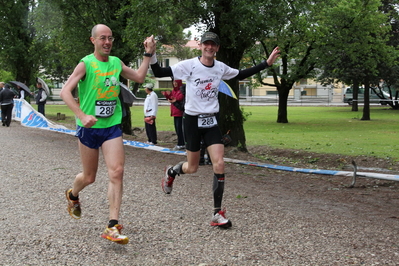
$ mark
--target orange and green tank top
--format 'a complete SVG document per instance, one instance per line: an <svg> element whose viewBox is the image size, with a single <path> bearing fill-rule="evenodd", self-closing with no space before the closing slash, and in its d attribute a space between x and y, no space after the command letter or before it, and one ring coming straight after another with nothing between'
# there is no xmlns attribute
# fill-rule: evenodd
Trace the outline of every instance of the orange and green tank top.
<svg viewBox="0 0 399 266"><path fill-rule="evenodd" d="M121 123L122 117L122 108L120 100L118 96L120 92L119 79L122 68L121 62L119 58L113 56L109 56L109 62L101 62L95 58L94 54L90 54L80 60L80 62L84 62L86 69L86 74L84 78L78 82L78 91L80 106L81 110L86 114L95 116L98 120L92 128L107 128ZM77 123L79 126L83 126L80 120L77 117Z"/></svg>

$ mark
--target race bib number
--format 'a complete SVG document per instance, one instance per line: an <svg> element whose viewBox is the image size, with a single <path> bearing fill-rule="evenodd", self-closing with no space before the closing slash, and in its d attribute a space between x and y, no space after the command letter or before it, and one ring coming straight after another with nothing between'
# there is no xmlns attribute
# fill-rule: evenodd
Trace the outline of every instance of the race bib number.
<svg viewBox="0 0 399 266"><path fill-rule="evenodd" d="M111 101L96 101L95 112L96 117L100 117L104 118L109 117L113 115L116 107L117 101L115 100Z"/></svg>
<svg viewBox="0 0 399 266"><path fill-rule="evenodd" d="M217 121L215 115L213 114L203 114L198 116L198 128L209 128L213 127L217 125Z"/></svg>

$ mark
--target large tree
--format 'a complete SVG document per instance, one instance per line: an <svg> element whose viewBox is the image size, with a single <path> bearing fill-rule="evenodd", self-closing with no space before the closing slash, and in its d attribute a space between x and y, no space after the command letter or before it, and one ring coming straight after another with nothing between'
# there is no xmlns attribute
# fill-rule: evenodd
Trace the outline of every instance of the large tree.
<svg viewBox="0 0 399 266"><path fill-rule="evenodd" d="M272 26L276 20L281 18L278 12L278 8L274 1L254 0L256 1L238 0L234 1L228 0L182 1L164 1L154 0L150 1L130 0L130 7L126 7L132 15L129 21L126 34L131 41L138 42L135 36L143 34L154 34L159 37L160 42L164 44L164 34L174 30L179 30L176 25L180 25L184 27L194 23L205 25L205 30L209 30L218 34L221 39L221 47L217 55L217 59L234 68L239 68L241 60L246 49L253 45L253 43L263 37L268 32L272 32ZM245 134L243 126L244 117L237 100L221 95L220 124L221 128L224 133L230 130L230 134L233 140L231 144L240 148L246 150ZM239 88L237 80L233 80L228 82L237 95ZM270 52L274 45L271 45L269 51ZM263 59L267 59L265 54Z"/></svg>
<svg viewBox="0 0 399 266"><path fill-rule="evenodd" d="M392 57L395 61L392 67L392 59L387 62L381 60L378 65L379 75L378 80L374 80L374 84L378 85L378 89L377 92L384 89L389 91L392 100L388 104L394 109L399 109L399 100L398 102L399 94L399 59L396 55ZM388 20L391 27L390 37L388 43L392 47L397 49L399 46L399 12L397 8L399 1L397 0L383 0L380 9L383 13L388 15Z"/></svg>
<svg viewBox="0 0 399 266"><path fill-rule="evenodd" d="M35 30L32 23L31 12L34 8L34 0L17 0L15 1L1 1L2 4L0 10L0 34L1 38L0 45L0 66L5 70L9 71L16 80L27 83L28 86L33 83L39 66L36 53L34 52L33 43L35 36Z"/></svg>
<svg viewBox="0 0 399 266"><path fill-rule="evenodd" d="M319 38L329 44L318 50L321 62L325 69L324 77L334 78L347 84L353 84L354 90L354 99L357 99L357 90L359 84L363 84L365 88L364 97L364 104L362 120L370 120L370 112L369 99L370 85L376 85L380 76L378 67L383 61L386 67L390 67L396 57L395 52L392 46L387 44L390 30L390 26L388 16L380 11L381 4L379 0L371 0L367 1L357 0L353 1L340 1L334 6L320 13L323 29ZM358 111L357 101L353 102L352 111ZM327 41L334 38L334 42Z"/></svg>

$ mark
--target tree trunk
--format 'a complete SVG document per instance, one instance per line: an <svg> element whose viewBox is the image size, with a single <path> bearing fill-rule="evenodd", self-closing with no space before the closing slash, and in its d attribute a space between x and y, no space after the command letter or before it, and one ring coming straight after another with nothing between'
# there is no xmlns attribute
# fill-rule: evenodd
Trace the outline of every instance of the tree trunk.
<svg viewBox="0 0 399 266"><path fill-rule="evenodd" d="M244 121L243 115L239 105L239 101L222 93L219 93L220 108L218 124L219 124L222 134L226 134L230 129L230 136L232 140L229 145L234 146L243 151L247 151L245 134L243 125ZM233 68L239 69L240 60L246 47L244 46L238 46L225 48L225 46L221 46L219 51L217 54L217 60L223 62L229 66ZM237 96L239 95L239 82L236 78L232 80L226 81L230 86ZM217 31L214 32L218 33Z"/></svg>
<svg viewBox="0 0 399 266"><path fill-rule="evenodd" d="M126 116L122 118L122 129L123 133L130 135L133 135L132 125L131 116L130 106L128 104L124 103L122 103L124 106L126 112Z"/></svg>
<svg viewBox="0 0 399 266"><path fill-rule="evenodd" d="M237 147L242 151L247 151L246 142L245 132L243 126L244 120L242 112L239 105L239 101L222 93L219 93L220 109L219 118L218 122L221 130L222 136L228 132L232 140L229 145ZM237 79L232 81L227 82L238 96L238 83Z"/></svg>
<svg viewBox="0 0 399 266"><path fill-rule="evenodd" d="M277 123L288 123L288 115L287 110L288 100L289 90L283 89L279 89L278 92L279 96L278 109L277 119Z"/></svg>
<svg viewBox="0 0 399 266"><path fill-rule="evenodd" d="M366 78L365 87L364 96L364 100L363 115L361 119L362 120L370 120L370 85Z"/></svg>
<svg viewBox="0 0 399 266"><path fill-rule="evenodd" d="M130 105L122 102L123 108L126 113L127 114L123 117L122 118L122 129L123 133L130 135L133 135L133 133L131 117ZM139 85L139 84L136 83L135 85L136 91L136 93ZM121 81L123 81L127 86L126 82L127 83L125 79L122 78Z"/></svg>
<svg viewBox="0 0 399 266"><path fill-rule="evenodd" d="M352 106L352 111L358 111L358 96L359 86L359 82L358 80L354 80L353 87L353 95L352 99L353 97Z"/></svg>
<svg viewBox="0 0 399 266"><path fill-rule="evenodd" d="M288 123L288 111L287 113L288 99L289 93L294 83L284 79L282 79L280 84L277 88L278 93L279 97L278 108L277 119L277 123Z"/></svg>

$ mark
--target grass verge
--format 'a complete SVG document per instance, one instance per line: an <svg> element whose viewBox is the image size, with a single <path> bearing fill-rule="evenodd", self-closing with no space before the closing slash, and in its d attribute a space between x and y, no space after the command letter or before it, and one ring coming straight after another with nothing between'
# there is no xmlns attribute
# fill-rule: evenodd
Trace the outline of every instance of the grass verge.
<svg viewBox="0 0 399 266"><path fill-rule="evenodd" d="M276 123L278 106L243 106L244 112L250 114L244 126L248 146L265 145L275 148L305 150L310 152L339 154L355 156L362 155L399 160L399 142L398 125L399 111L387 107L373 106L371 110L371 121L360 121L362 115L362 106L358 112L352 112L350 106L330 107L306 107L300 106L288 107L288 117L289 123L284 124ZM159 106L157 121L157 131L174 131L173 120L170 116L170 106ZM58 112L66 114L66 120L57 122L70 124L75 117L66 105L46 105L46 113L48 118L54 120ZM132 127L143 127L143 106L132 106Z"/></svg>

